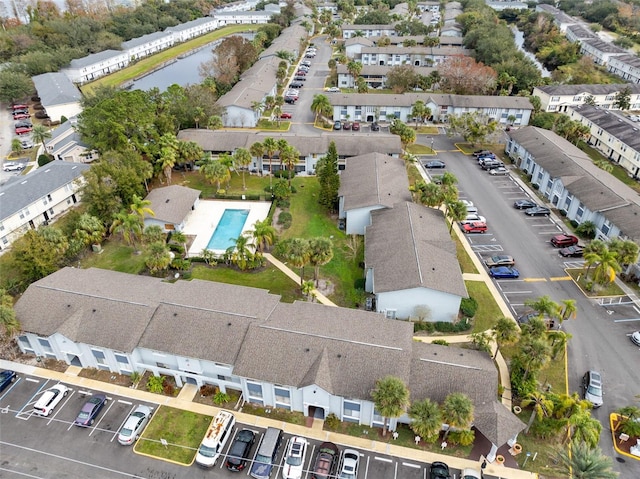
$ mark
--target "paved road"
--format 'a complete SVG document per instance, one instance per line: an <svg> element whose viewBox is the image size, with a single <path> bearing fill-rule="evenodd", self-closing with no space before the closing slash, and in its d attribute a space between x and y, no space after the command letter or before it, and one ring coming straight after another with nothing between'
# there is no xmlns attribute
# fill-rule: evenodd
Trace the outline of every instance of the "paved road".
<svg viewBox="0 0 640 479"><path fill-rule="evenodd" d="M489 234L468 236L473 248L480 257L502 252L514 256L521 274L520 280L498 280L497 284L516 317L527 311L523 301L546 295L559 302L565 299L575 299L577 303L577 319L565 321L561 327L573 336L569 343L568 366L569 393L583 394L580 386L582 375L589 369L597 369L603 374L604 388L604 405L592 413L603 425L600 446L606 454L615 458L614 467L625 478L640 477L640 461L619 457L613 449L608 419L610 413L623 406L635 404L634 396L640 394L640 349L629 340L628 335L640 328L640 310L634 305L616 303L603 306L596 300L586 298L572 281L567 280L564 268L571 266L575 267L581 264L581 259L561 258L548 241L552 235L567 230L559 218L528 217L511 206L515 199L532 197L542 203L533 192L509 176L493 177L478 167L473 158L456 152L452 140L440 134L434 140L437 156L447 164L446 170L455 174L459 181L460 197L474 202L480 213L487 218ZM431 137L421 136L418 141L429 146ZM432 170L433 174L441 174L442 170Z"/></svg>

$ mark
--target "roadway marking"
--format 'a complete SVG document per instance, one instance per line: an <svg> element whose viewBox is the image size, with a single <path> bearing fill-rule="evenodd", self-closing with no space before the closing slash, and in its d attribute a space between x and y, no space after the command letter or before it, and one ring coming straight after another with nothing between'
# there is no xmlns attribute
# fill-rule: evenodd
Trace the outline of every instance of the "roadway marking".
<svg viewBox="0 0 640 479"><path fill-rule="evenodd" d="M562 277L550 277L549 280L552 281L568 281L572 280L572 277L570 276L566 276Z"/></svg>
<svg viewBox="0 0 640 479"><path fill-rule="evenodd" d="M31 382L38 383L41 381L36 379L35 379L27 377L26 379L25 377L25 380Z"/></svg>
<svg viewBox="0 0 640 479"><path fill-rule="evenodd" d="M132 402L131 401L127 401L119 399L118 398L117 402L127 405L132 405Z"/></svg>
<svg viewBox="0 0 640 479"><path fill-rule="evenodd" d="M521 281L530 282L545 282L548 280L545 278L526 278Z"/></svg>
<svg viewBox="0 0 640 479"><path fill-rule="evenodd" d="M414 468L419 469L423 466L421 466L416 464L402 462L402 465L405 466Z"/></svg>
<svg viewBox="0 0 640 479"><path fill-rule="evenodd" d="M625 322L640 321L640 318L631 318L629 319L624 319L614 320L614 322ZM631 335L626 335L629 336Z"/></svg>
<svg viewBox="0 0 640 479"><path fill-rule="evenodd" d="M384 458L375 456L374 459L380 461L389 463L393 462L392 459Z"/></svg>
<svg viewBox="0 0 640 479"><path fill-rule="evenodd" d="M505 295L510 294L530 294L533 292L530 290L528 291L503 291Z"/></svg>

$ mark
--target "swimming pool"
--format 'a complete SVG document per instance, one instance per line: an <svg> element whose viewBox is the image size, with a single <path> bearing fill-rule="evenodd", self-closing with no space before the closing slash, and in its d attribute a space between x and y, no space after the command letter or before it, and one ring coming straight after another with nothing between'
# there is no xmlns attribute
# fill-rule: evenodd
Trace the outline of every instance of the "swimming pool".
<svg viewBox="0 0 640 479"><path fill-rule="evenodd" d="M236 240L241 234L250 211L247 209L225 209L207 245L207 249L212 250L225 250L236 244Z"/></svg>

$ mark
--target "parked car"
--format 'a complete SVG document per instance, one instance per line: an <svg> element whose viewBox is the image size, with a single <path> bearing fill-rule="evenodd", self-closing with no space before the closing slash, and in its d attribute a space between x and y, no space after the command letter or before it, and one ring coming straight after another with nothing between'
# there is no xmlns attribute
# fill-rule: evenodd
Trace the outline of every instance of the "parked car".
<svg viewBox="0 0 640 479"><path fill-rule="evenodd" d="M345 130L351 130L352 124L350 121L344 121L342 124L342 129Z"/></svg>
<svg viewBox="0 0 640 479"><path fill-rule="evenodd" d="M303 70L298 70L295 75L297 76L301 76L303 77L307 75L307 72Z"/></svg>
<svg viewBox="0 0 640 479"><path fill-rule="evenodd" d="M22 120L15 123L14 126L16 128L20 127L33 128L33 124L30 121L26 120Z"/></svg>
<svg viewBox="0 0 640 479"><path fill-rule="evenodd" d="M285 92L285 96L296 97L296 101L298 99L299 95L299 91L295 89L289 89Z"/></svg>
<svg viewBox="0 0 640 479"><path fill-rule="evenodd" d="M27 119L31 117L31 115L27 112L14 112L13 114L13 118L14 120Z"/></svg>
<svg viewBox="0 0 640 479"><path fill-rule="evenodd" d="M298 89L303 87L305 85L300 81L293 81L289 86L289 88Z"/></svg>
<svg viewBox="0 0 640 479"><path fill-rule="evenodd" d="M283 112L280 116L281 119L292 119L292 114L288 112Z"/></svg>
<svg viewBox="0 0 640 479"><path fill-rule="evenodd" d="M432 160L425 163L425 167L429 169L441 169L446 168L446 164L444 162L437 160Z"/></svg>
<svg viewBox="0 0 640 479"><path fill-rule="evenodd" d="M431 464L430 469L430 479L450 479L450 474L448 465L444 462L436 461Z"/></svg>
<svg viewBox="0 0 640 479"><path fill-rule="evenodd" d="M591 369L584 374L582 383L583 389L583 395L584 399L590 401L595 409L602 406L603 402L602 377L600 373Z"/></svg>
<svg viewBox="0 0 640 479"><path fill-rule="evenodd" d="M376 132L380 130L380 127L378 123L376 122L372 122L370 126L371 131L376 131Z"/></svg>
<svg viewBox="0 0 640 479"><path fill-rule="evenodd" d="M507 175L509 174L509 170L505 167L503 166L499 166L499 167L491 169L488 171L490 175L496 176L499 175Z"/></svg>
<svg viewBox="0 0 640 479"><path fill-rule="evenodd" d="M336 87L328 87L330 88L326 88L325 91L331 93L339 93L341 91L340 88Z"/></svg>
<svg viewBox="0 0 640 479"><path fill-rule="evenodd" d="M538 205L538 204L531 200L527 199L519 199L521 200L516 200L513 205L515 209L527 209L531 208L539 206Z"/></svg>
<svg viewBox="0 0 640 479"><path fill-rule="evenodd" d="M473 222L469 223L462 224L462 228L463 232L468 234L471 233L484 233L487 231L487 227L486 223L482 222Z"/></svg>
<svg viewBox="0 0 640 479"><path fill-rule="evenodd" d="M480 472L474 469L470 468L465 468L462 472L460 478L461 479L481 479L482 477Z"/></svg>
<svg viewBox="0 0 640 479"><path fill-rule="evenodd" d="M360 123L356 121L357 122L353 122L352 126L352 130L355 131L359 131L360 129Z"/></svg>
<svg viewBox="0 0 640 479"><path fill-rule="evenodd" d="M468 214L466 218L459 223L463 225L467 223L480 222L486 223L486 218L480 215L474 213L472 214Z"/></svg>
<svg viewBox="0 0 640 479"><path fill-rule="evenodd" d="M16 380L17 376L15 372L10 370L2 370L0 373L0 392L4 391L6 388Z"/></svg>
<svg viewBox="0 0 640 479"><path fill-rule="evenodd" d="M633 343L639 346L640 346L640 331L636 331L630 335L630 338Z"/></svg>
<svg viewBox="0 0 640 479"><path fill-rule="evenodd" d="M494 278L498 279L502 279L519 278L519 271L515 267L511 266L497 266L489 269L489 275Z"/></svg>
<svg viewBox="0 0 640 479"><path fill-rule="evenodd" d="M494 255L484 260L486 267L505 266L512 266L516 263L513 257L509 255Z"/></svg>
<svg viewBox="0 0 640 479"><path fill-rule="evenodd" d="M74 422L74 425L82 427L87 427L92 425L99 413L107 402L107 397L103 394L95 394L84 404Z"/></svg>
<svg viewBox="0 0 640 479"><path fill-rule="evenodd" d="M5 172L14 171L20 171L24 169L26 165L22 163L10 162L5 162L3 165L3 169Z"/></svg>
<svg viewBox="0 0 640 479"><path fill-rule="evenodd" d="M289 442L282 470L283 479L300 479L302 476L308 442L304 437L294 436Z"/></svg>
<svg viewBox="0 0 640 479"><path fill-rule="evenodd" d="M307 60L303 60L301 63L301 65L307 66L310 67L311 65L311 61Z"/></svg>
<svg viewBox="0 0 640 479"><path fill-rule="evenodd" d="M30 149L34 147L34 145L33 141L29 140L21 140L21 147L24 149Z"/></svg>
<svg viewBox="0 0 640 479"><path fill-rule="evenodd" d="M529 216L549 216L551 212L549 208L541 206L538 206L524 210L524 213Z"/></svg>
<svg viewBox="0 0 640 479"><path fill-rule="evenodd" d="M477 150L473 152L473 156L477 158L483 156L491 156L495 157L495 156L491 151L487 150Z"/></svg>
<svg viewBox="0 0 640 479"><path fill-rule="evenodd" d="M145 405L139 405L129 416L121 428L119 432L117 440L122 445L132 445L137 440L152 416L153 409Z"/></svg>
<svg viewBox="0 0 640 479"><path fill-rule="evenodd" d="M62 384L57 384L43 392L43 393L34 405L34 413L43 416L48 416L52 413L56 405L69 393L69 388Z"/></svg>
<svg viewBox="0 0 640 479"><path fill-rule="evenodd" d="M309 52L305 54L305 57L308 58L315 58L316 54L317 53L313 53Z"/></svg>
<svg viewBox="0 0 640 479"><path fill-rule="evenodd" d="M493 160L487 160L482 163L482 169L486 170L490 170L504 167L504 165L501 161Z"/></svg>
<svg viewBox="0 0 640 479"><path fill-rule="evenodd" d="M359 463L359 452L355 450L351 449L345 449L342 457L342 461L340 469L338 476L339 479L356 479L357 475L357 471Z"/></svg>
<svg viewBox="0 0 640 479"><path fill-rule="evenodd" d="M310 67L305 65L300 65L298 68L299 70L307 72L310 70Z"/></svg>
<svg viewBox="0 0 640 479"><path fill-rule="evenodd" d="M333 129L336 130L341 130L342 128L342 124L340 120L336 120L334 123Z"/></svg>
<svg viewBox="0 0 640 479"><path fill-rule="evenodd" d="M564 234L556 235L556 236L552 237L550 241L553 246L558 248L565 247L573 246L578 244L579 240L576 236Z"/></svg>
<svg viewBox="0 0 640 479"><path fill-rule="evenodd" d="M319 449L312 472L311 479L327 479L335 474L335 472L339 457L339 450L337 446L330 442L327 442L320 444Z"/></svg>
<svg viewBox="0 0 640 479"><path fill-rule="evenodd" d="M28 105L24 104L16 104L12 105L12 111L21 110L28 110Z"/></svg>
<svg viewBox="0 0 640 479"><path fill-rule="evenodd" d="M302 75L298 76L296 76L298 75L294 76L294 81L297 81L302 82L306 81L306 77Z"/></svg>
<svg viewBox="0 0 640 479"><path fill-rule="evenodd" d="M285 103L290 104L296 104L294 103L298 100L297 99L296 97L291 97L285 96L284 99Z"/></svg>
<svg viewBox="0 0 640 479"><path fill-rule="evenodd" d="M244 470L246 468L250 454L251 449L255 441L255 433L248 429L242 429L237 434L228 452L227 459L225 465L228 470L236 472Z"/></svg>
<svg viewBox="0 0 640 479"><path fill-rule="evenodd" d="M564 248L559 249L559 254L564 257L582 257L584 252L584 248L578 245L575 245Z"/></svg>
<svg viewBox="0 0 640 479"><path fill-rule="evenodd" d="M15 132L17 135L21 135L30 133L32 131L32 127L17 127L15 128Z"/></svg>

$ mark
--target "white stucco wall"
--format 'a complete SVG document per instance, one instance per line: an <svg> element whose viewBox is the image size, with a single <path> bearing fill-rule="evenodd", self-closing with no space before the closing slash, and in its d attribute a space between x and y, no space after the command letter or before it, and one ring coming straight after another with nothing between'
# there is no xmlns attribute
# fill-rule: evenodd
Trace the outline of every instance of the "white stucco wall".
<svg viewBox="0 0 640 479"><path fill-rule="evenodd" d="M430 321L436 321L451 322L457 318L459 310L461 297L421 287L376 294L376 307L378 312L386 313L388 316L390 311L395 310L395 317L399 319L407 319L410 317L416 317L416 307L427 306L430 311L430 315L424 319Z"/></svg>

